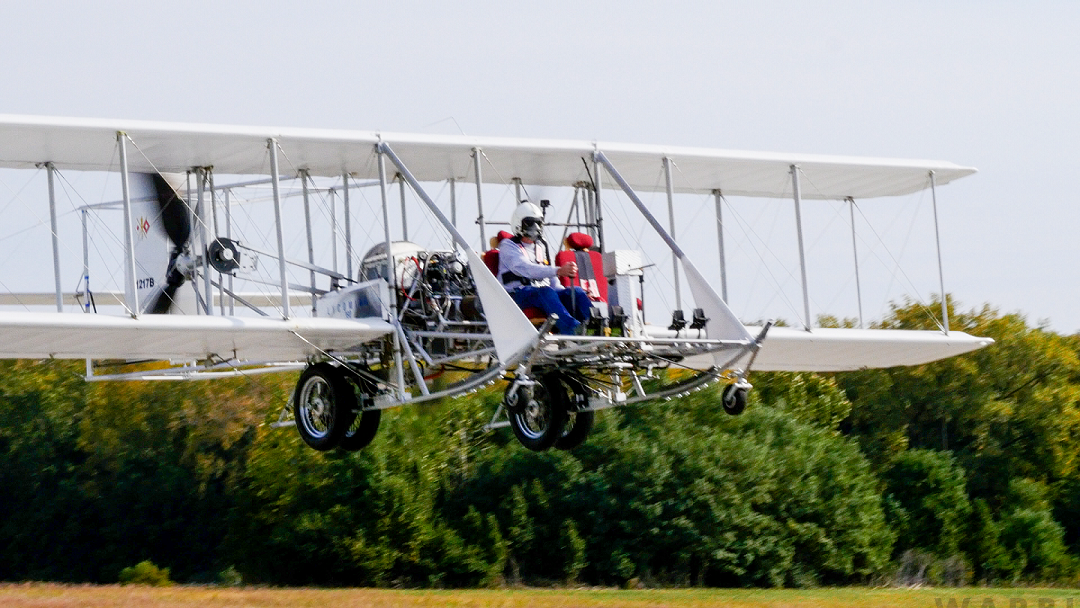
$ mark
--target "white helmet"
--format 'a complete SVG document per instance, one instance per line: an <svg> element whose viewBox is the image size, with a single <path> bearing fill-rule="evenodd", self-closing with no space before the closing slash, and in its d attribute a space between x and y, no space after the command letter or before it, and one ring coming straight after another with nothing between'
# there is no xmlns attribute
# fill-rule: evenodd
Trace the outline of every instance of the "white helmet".
<svg viewBox="0 0 1080 608"><path fill-rule="evenodd" d="M534 240L539 238L542 232L543 214L540 208L533 204L528 202L523 202L516 207L511 217L511 226L515 235L527 237Z"/></svg>

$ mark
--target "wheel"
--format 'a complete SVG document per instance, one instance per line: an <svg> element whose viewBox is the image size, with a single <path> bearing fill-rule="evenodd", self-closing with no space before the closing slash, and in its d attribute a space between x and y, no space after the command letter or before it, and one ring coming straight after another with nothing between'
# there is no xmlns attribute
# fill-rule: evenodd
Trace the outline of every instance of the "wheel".
<svg viewBox="0 0 1080 608"><path fill-rule="evenodd" d="M595 411L583 411L577 412L568 407L566 424L562 435L554 444L557 449L568 450L578 447L586 440L594 425ZM563 378L563 384L567 387L562 389L565 395L566 388L570 389L571 395L567 396L567 406L571 405L573 396L587 396L588 392L579 380L568 378Z"/></svg>
<svg viewBox="0 0 1080 608"><path fill-rule="evenodd" d="M535 451L542 451L551 447L562 435L567 416L566 393L556 373L543 376L531 387L520 386L511 394L509 388L504 400L512 429L519 442L528 449Z"/></svg>
<svg viewBox="0 0 1080 608"><path fill-rule="evenodd" d="M310 366L302 373L294 392L294 415L296 426L304 442L314 449L322 451L331 449L339 445L355 419L356 398L352 385L346 380L341 370L327 363L319 363Z"/></svg>
<svg viewBox="0 0 1080 608"><path fill-rule="evenodd" d="M722 405L725 413L735 416L741 414L745 409L747 401L747 389L736 384L726 386L722 394Z"/></svg>
<svg viewBox="0 0 1080 608"><path fill-rule="evenodd" d="M342 438L338 448L344 451L352 452L361 450L372 442L376 435L381 419L382 410L367 410L361 412L354 417L353 421ZM360 382L360 390L363 391L365 382Z"/></svg>

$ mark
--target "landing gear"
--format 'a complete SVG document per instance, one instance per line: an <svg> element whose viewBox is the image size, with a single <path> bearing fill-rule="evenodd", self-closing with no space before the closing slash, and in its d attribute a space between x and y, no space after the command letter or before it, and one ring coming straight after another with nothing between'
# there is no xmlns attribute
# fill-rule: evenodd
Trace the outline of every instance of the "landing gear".
<svg viewBox="0 0 1080 608"><path fill-rule="evenodd" d="M516 437L523 446L534 451L542 451L551 447L562 437L567 420L567 394L557 374L549 373L530 383L515 381L507 389L504 399L511 427Z"/></svg>
<svg viewBox="0 0 1080 608"><path fill-rule="evenodd" d="M741 414L745 409L747 401L747 394L751 386L744 381L740 381L726 386L722 394L722 406L726 414L735 416Z"/></svg>
<svg viewBox="0 0 1080 608"><path fill-rule="evenodd" d="M580 381L570 378L564 378L564 384L563 393L569 387L570 391L566 401L568 407L567 420L561 437L554 444L557 449L570 450L579 446L586 440L594 425L595 411L578 411L579 405L587 405L588 391Z"/></svg>
<svg viewBox="0 0 1080 608"><path fill-rule="evenodd" d="M321 451L326 451L338 446L354 421L356 404L356 397L353 387L345 378L341 370L328 363L318 363L308 367L302 374L296 386L293 399L295 423L302 439L312 448Z"/></svg>
<svg viewBox="0 0 1080 608"><path fill-rule="evenodd" d="M352 423L338 445L339 449L350 452L358 451L368 446L374 439L378 430L381 419L381 410L369 410L356 415Z"/></svg>

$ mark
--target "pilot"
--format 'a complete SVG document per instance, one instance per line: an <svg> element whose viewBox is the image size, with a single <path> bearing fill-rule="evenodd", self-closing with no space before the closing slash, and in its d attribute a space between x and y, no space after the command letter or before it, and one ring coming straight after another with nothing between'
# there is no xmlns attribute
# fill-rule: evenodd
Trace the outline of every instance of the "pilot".
<svg viewBox="0 0 1080 608"><path fill-rule="evenodd" d="M582 322L589 319L591 303L587 293L579 287L565 288L558 286L557 277L574 277L577 273L577 264L571 261L557 268L550 265L547 247L542 238L543 219L541 210L534 204L523 202L514 211L511 218L511 225L515 236L502 240L499 244L499 260L498 275L504 287L521 308L539 308L545 315L558 314L556 325L559 334L581 334Z"/></svg>

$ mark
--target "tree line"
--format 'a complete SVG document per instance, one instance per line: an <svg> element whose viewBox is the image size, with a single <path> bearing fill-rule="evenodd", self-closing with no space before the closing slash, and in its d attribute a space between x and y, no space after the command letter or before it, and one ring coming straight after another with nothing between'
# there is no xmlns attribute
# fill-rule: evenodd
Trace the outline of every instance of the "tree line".
<svg viewBox="0 0 1080 608"><path fill-rule="evenodd" d="M528 584L807 586L897 581L945 584L1076 581L1080 556L1080 449L1080 339L1032 326L1021 316L984 308L951 314L953 328L996 339L995 346L925 366L835 374L756 373L747 413L733 418L722 413L718 387L667 402L602 411L589 442L570 452L529 453L506 432L481 430L502 395L495 391L387 412L375 443L359 453L318 453L304 447L293 430L270 428L295 379L287 375L176 383L87 383L80 379L81 365L56 361L0 362L0 579L115 583L121 571L149 559L181 582L214 583L224 571L247 582L284 585L464 587ZM880 327L933 329L932 306L898 304Z"/></svg>

